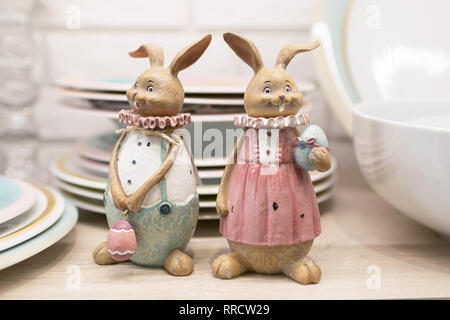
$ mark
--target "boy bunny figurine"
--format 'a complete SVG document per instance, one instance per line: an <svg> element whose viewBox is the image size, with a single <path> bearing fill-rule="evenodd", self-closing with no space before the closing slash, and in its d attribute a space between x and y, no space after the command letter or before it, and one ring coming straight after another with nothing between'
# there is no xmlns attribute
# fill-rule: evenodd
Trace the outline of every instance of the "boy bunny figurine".
<svg viewBox="0 0 450 320"><path fill-rule="evenodd" d="M108 181L104 196L104 200L108 223L111 228L106 242L102 242L94 251L93 258L97 264L104 265L129 260L138 265L153 267L164 267L171 275L182 276L189 275L193 270L193 261L184 251L195 230L199 212L199 200L196 188L198 179L197 172L190 155L178 133L183 126L189 124L191 120L190 114L180 113L184 100L184 89L176 74L197 61L210 44L211 34L179 51L168 68L163 68L164 60L163 48L156 44L147 44L128 54L135 58L149 58L151 66L138 77L135 83L126 93L131 109L119 111L119 121L128 125L127 129L122 129L122 134L114 148L110 163Z"/></svg>
<svg viewBox="0 0 450 320"><path fill-rule="evenodd" d="M243 127L244 132L234 147L231 162L226 166L217 197L217 211L221 218L220 231L228 241L232 252L219 256L212 264L212 272L217 278L230 279L249 271L266 274L277 274L282 273L303 284L319 283L321 276L321 270L307 255L311 248L314 240L320 233L319 209L308 170L327 171L331 165L327 139L319 127L311 125L300 136L296 128L309 123L309 115L299 113L303 97L295 82L286 71L287 65L296 54L313 50L319 46L319 41L311 45L289 44L282 48L277 58L275 67L270 69L264 66L259 52L253 42L231 33L225 33L224 39L234 52L247 64L252 68L255 74L248 85L244 97L244 105L247 115L235 117L235 126Z"/></svg>

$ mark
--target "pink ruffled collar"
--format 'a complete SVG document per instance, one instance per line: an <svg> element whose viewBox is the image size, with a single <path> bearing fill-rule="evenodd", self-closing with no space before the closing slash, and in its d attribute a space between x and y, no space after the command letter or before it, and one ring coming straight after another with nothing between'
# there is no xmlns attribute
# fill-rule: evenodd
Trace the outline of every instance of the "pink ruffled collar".
<svg viewBox="0 0 450 320"><path fill-rule="evenodd" d="M281 116L272 118L257 117L259 118L252 117L247 115L240 115L234 117L234 122L235 126L241 127L258 128L275 128L280 129L290 127L295 127L300 126L306 124L310 122L310 118L308 114L304 113L305 114L301 114L286 116L285 117Z"/></svg>
<svg viewBox="0 0 450 320"><path fill-rule="evenodd" d="M157 116L153 116L145 117L134 113L130 110L124 110L119 111L119 122L134 126L139 127L146 129L158 129L173 128L182 126L187 125L191 123L191 113L181 113L174 116L163 116L159 117Z"/></svg>

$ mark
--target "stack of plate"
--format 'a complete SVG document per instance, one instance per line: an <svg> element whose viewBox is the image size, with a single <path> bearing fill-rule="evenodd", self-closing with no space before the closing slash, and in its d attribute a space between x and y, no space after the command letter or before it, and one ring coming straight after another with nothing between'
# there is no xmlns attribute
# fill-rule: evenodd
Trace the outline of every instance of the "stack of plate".
<svg viewBox="0 0 450 320"><path fill-rule="evenodd" d="M78 207L85 210L98 213L105 213L103 202L103 194L106 186L106 182L108 171L108 154L103 152L106 149L112 149L114 145L102 145L99 149L92 148L93 141L98 142L103 140L100 138L106 136L101 136L96 139L84 141L81 145L80 153L64 155L55 161L51 166L51 171L55 177L55 183L75 204ZM224 164L208 170L208 167L199 167L199 174L203 184L198 186L198 192L200 199L200 219L217 219L215 203L221 177L223 173ZM312 171L311 175L318 202L321 203L329 199L332 194L332 189L336 179L336 160L333 158L331 170L324 172Z"/></svg>
<svg viewBox="0 0 450 320"><path fill-rule="evenodd" d="M59 240L67 234L74 226L78 218L78 214L77 210L73 204L62 197L61 193L50 187L9 179L4 177L0 177L0 269L3 269L26 259L45 249Z"/></svg>
<svg viewBox="0 0 450 320"><path fill-rule="evenodd" d="M194 162L198 170L202 184L198 188L200 199L200 219L217 219L215 201L220 181L225 166L227 154L226 145L211 157L205 157L204 152L206 147L211 144L211 138L206 139L203 134L209 129L220 130L224 138L228 129L234 129L234 115L244 112L243 105L243 97L246 85L232 85L228 84L212 85L185 85L185 103L182 112L191 112L193 123L186 127L190 135L190 145L194 153ZM106 133L80 141L76 153L62 156L52 164L51 170L56 179L55 183L80 208L92 212L105 213L102 201L108 173L110 155L119 136L113 133ZM57 85L65 96L62 102L63 106L90 116L94 115L117 120L119 109L128 109L125 92L132 84L134 80L114 79L91 80L87 79L81 80L65 79L59 81ZM336 163L333 158L333 168L326 173L311 173L312 178L319 202L329 199L331 195L331 189L335 181L335 174ZM307 98L307 93L314 89L314 85L306 83L301 88ZM202 150L200 157L195 154L195 149ZM198 128L202 136L198 137ZM200 144L201 148L194 148Z"/></svg>
<svg viewBox="0 0 450 320"><path fill-rule="evenodd" d="M60 90L64 97L61 102L63 106L69 108L74 111L90 116L98 116L113 119L118 119L117 111L129 108L126 95L126 90L131 87L135 80L133 79L112 78L104 79L84 79L65 78L57 80L56 85ZM234 114L244 113L243 104L243 100L246 84L222 83L210 84L198 84L184 85L185 97L184 101L183 112L191 113L193 116L193 121L199 120L217 122L215 121L232 120ZM306 112L308 108L308 94L315 89L315 84L307 81L301 81L300 89L303 93L305 97L303 111Z"/></svg>

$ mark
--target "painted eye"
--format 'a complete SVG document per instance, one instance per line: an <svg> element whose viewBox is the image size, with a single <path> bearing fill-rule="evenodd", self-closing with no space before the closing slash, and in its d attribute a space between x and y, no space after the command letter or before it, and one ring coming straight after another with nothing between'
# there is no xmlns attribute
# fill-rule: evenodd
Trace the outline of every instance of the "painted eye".
<svg viewBox="0 0 450 320"><path fill-rule="evenodd" d="M150 85L147 89L148 92L153 92L154 88L151 86Z"/></svg>
<svg viewBox="0 0 450 320"><path fill-rule="evenodd" d="M135 82L133 86L135 90L137 87L137 83L136 84Z"/></svg>
<svg viewBox="0 0 450 320"><path fill-rule="evenodd" d="M271 93L271 89L269 87L265 87L263 91L265 94L270 94Z"/></svg>
<svg viewBox="0 0 450 320"><path fill-rule="evenodd" d="M291 92L291 90L290 86L286 86L285 90L287 91L285 92L289 92L287 93Z"/></svg>

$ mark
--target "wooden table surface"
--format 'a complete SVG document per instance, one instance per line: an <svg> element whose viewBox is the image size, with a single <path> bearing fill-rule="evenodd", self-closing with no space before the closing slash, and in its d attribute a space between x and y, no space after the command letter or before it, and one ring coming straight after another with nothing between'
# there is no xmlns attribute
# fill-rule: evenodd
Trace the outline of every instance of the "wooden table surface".
<svg viewBox="0 0 450 320"><path fill-rule="evenodd" d="M126 263L110 266L96 266L91 259L91 252L98 243L105 240L108 231L105 216L81 211L78 224L66 237L46 250L25 261L0 272L0 299L338 299L439 298L450 298L450 245L433 232L406 217L389 205L370 189L364 181L356 164L351 144L347 142L334 142L332 151L339 161L339 178L333 199L321 206L322 233L317 239L309 255L322 267L322 278L320 284L305 286L297 283L283 276L269 276L254 274L247 274L232 280L220 280L213 277L210 270L210 262L220 254L228 251L227 243L218 233L218 221L200 222L195 236L191 241L189 247L194 254L195 270L191 276L180 278L171 276L161 269L149 269Z"/></svg>

